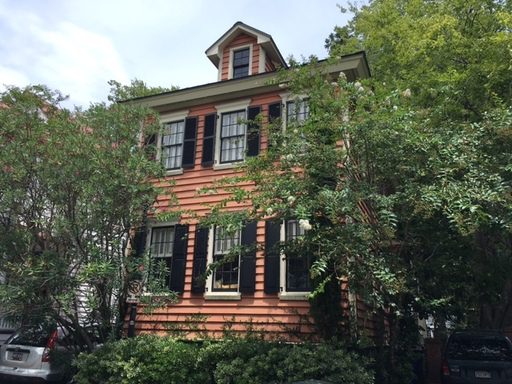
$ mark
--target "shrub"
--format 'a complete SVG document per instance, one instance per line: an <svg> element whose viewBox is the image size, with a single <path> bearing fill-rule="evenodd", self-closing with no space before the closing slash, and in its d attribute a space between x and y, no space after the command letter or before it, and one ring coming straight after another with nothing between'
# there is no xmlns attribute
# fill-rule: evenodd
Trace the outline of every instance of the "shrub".
<svg viewBox="0 0 512 384"><path fill-rule="evenodd" d="M373 372L367 368L370 362L355 353L349 352L338 346L329 344L288 344L250 339L231 339L220 341L210 341L202 344L179 341L174 339L154 336L141 336L107 344L92 354L80 356L77 363L78 373L75 377L78 384L129 384L174 384L282 384L301 380L318 379L341 384L373 384Z"/></svg>
<svg viewBox="0 0 512 384"><path fill-rule="evenodd" d="M78 372L75 378L77 384L155 384L163 383L170 384L207 383L208 379L206 374L195 370L196 357L199 345L182 342L169 338L145 335L130 339L126 339L106 344L98 350L91 354L81 354L77 361Z"/></svg>
<svg viewBox="0 0 512 384"><path fill-rule="evenodd" d="M203 359L210 361L210 366L215 360L214 379L216 384L240 384L255 383L269 384L288 383L301 380L316 379L324 380L332 383L349 384L373 384L373 374L366 366L370 363L355 353L348 352L338 346L327 344L299 344L295 345L275 343L267 343L259 341L230 341L201 351Z"/></svg>

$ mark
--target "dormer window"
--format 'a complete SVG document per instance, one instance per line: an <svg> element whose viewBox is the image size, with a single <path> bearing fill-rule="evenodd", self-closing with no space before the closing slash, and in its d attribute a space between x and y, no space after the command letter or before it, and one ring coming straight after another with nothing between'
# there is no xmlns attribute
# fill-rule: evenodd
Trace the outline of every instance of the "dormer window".
<svg viewBox="0 0 512 384"><path fill-rule="evenodd" d="M232 65L233 71L233 79L244 77L249 75L250 52L250 48L246 48L242 49L233 51L233 61Z"/></svg>

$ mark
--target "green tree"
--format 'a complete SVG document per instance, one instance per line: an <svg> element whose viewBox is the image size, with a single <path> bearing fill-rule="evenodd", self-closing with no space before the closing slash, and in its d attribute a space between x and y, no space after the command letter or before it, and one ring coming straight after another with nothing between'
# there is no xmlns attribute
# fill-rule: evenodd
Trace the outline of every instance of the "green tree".
<svg viewBox="0 0 512 384"><path fill-rule="evenodd" d="M141 145L141 126L147 135L157 131L156 118L149 110L121 104L96 104L85 110L68 111L60 106L61 95L42 86L22 88L12 87L0 95L0 209L0 268L8 282L0 286L0 304L3 310L23 323L38 322L43 318L57 322L83 338L83 343L91 346L91 341L84 329L88 325L98 325L104 336L119 336L126 309L127 282L138 272L136 267L141 263L125 248L133 239L132 229L143 222L145 210L154 202L157 192L148 180L161 175L161 168Z"/></svg>
<svg viewBox="0 0 512 384"><path fill-rule="evenodd" d="M342 331L343 319L338 315L326 316L339 300L331 286L347 276L351 288L379 312L386 309L391 334L390 363L388 367L395 382L407 382L399 373L398 355L405 354L417 343L417 318L432 314L442 328L447 318L461 325L501 328L512 325L512 242L512 181L511 30L511 4L504 1L421 1L377 0L359 9L353 6L354 17L346 28L337 28L327 41L333 61L341 54L366 50L374 78L349 84L342 75L338 80L321 75L323 68L313 61L306 66L292 65L279 82L289 84L292 94L308 96L310 116L304 123L288 125L285 133L277 126L270 129L271 147L265 155L246 161L245 177L232 180L233 185L243 180L255 183L254 191L234 193L234 200L250 199L256 208L249 214L255 217L298 218L310 228L300 245L305 252L315 255L310 274L315 282L311 306L325 336L347 337ZM362 331L354 327L348 336L360 341Z"/></svg>
<svg viewBox="0 0 512 384"><path fill-rule="evenodd" d="M147 85L144 81L134 78L136 79L132 79L129 85L124 85L119 82L115 80L111 80L107 83L111 86L110 93L108 100L112 102L120 102L135 98L149 96L161 93L170 92L180 89L176 86L171 86L171 88L161 87L151 87Z"/></svg>
<svg viewBox="0 0 512 384"><path fill-rule="evenodd" d="M414 195L409 196L409 207L402 201L395 204L394 211L402 215L399 221L400 252L409 259L419 282L427 311L440 314L440 318L453 315L488 327L499 328L511 323L510 304L510 181L510 104L512 88L512 4L508 1L479 0L465 1L413 1L379 0L361 8L351 7L354 17L346 27L336 28L325 43L333 56L359 49L367 51L374 78L372 85L377 94L385 95L398 89L409 95L409 111L424 121L391 145L395 154L387 162L384 151L377 157L381 188L394 193L408 183ZM392 170L397 164L407 164L407 179ZM381 139L386 144L388 130Z"/></svg>
<svg viewBox="0 0 512 384"><path fill-rule="evenodd" d="M436 1L414 0L378 0L359 8L355 6L349 7L354 16L346 27L336 27L325 43L333 56L358 50L366 50L376 86L392 89L410 89L414 95L413 99L421 108L444 104L444 117L481 119L484 111L499 105L500 101L508 102L512 97L512 44L511 40L512 18L512 2L505 0L466 0Z"/></svg>

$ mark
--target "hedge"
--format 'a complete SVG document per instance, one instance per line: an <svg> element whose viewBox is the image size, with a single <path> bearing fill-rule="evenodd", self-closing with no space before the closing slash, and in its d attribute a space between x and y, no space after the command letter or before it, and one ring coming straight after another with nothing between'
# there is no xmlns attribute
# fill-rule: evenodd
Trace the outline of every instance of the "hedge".
<svg viewBox="0 0 512 384"><path fill-rule="evenodd" d="M80 355L76 362L78 371L75 377L77 384L234 384L282 384L311 379L323 380L335 384L370 384L374 382L373 373L369 367L370 361L337 345L329 344L289 344L248 339L231 339L198 343L180 341L172 338L145 335L134 338L108 343L93 353Z"/></svg>

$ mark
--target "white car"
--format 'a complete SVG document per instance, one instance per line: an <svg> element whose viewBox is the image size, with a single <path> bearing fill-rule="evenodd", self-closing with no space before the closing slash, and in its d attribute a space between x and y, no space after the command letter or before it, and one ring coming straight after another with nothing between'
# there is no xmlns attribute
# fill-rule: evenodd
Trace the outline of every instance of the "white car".
<svg viewBox="0 0 512 384"><path fill-rule="evenodd" d="M0 383L66 383L72 376L71 363L74 355L66 345L67 338L62 328L38 326L18 329L0 348Z"/></svg>

